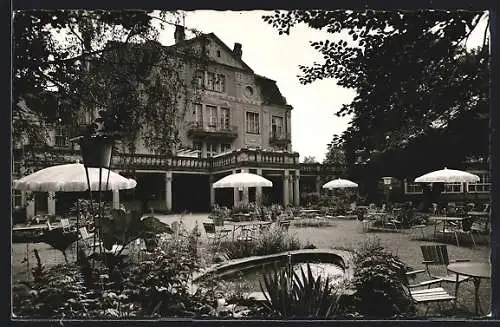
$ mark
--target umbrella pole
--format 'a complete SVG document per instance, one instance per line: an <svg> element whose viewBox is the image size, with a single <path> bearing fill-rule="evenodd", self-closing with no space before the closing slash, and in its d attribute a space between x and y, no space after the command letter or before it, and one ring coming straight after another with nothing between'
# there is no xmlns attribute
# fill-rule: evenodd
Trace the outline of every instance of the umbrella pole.
<svg viewBox="0 0 500 327"><path fill-rule="evenodd" d="M77 232L76 251L76 254L77 260L78 262L78 258L79 242L79 222L80 212L79 199L77 199L77 218L76 222Z"/></svg>
<svg viewBox="0 0 500 327"><path fill-rule="evenodd" d="M26 257L27 273L27 278L29 278L29 242L30 241L26 240Z"/></svg>
<svg viewBox="0 0 500 327"><path fill-rule="evenodd" d="M94 211L93 202L92 192L90 180L88 170L88 168L85 164L84 166L86 173L87 183L89 187L89 194L90 206L90 210L92 217L94 225L94 229L96 225L95 222L95 215ZM94 231L93 240L92 253L95 253L95 248L96 234ZM94 263L95 261L93 259L92 264L92 268L94 268Z"/></svg>
<svg viewBox="0 0 500 327"><path fill-rule="evenodd" d="M99 218L98 225L99 237L103 236L102 235L101 225L102 221L102 192L101 188L102 178L102 167L99 167L99 177L98 196L98 202L99 200L98 209L98 214ZM99 242L99 253L102 254L102 244L103 243Z"/></svg>

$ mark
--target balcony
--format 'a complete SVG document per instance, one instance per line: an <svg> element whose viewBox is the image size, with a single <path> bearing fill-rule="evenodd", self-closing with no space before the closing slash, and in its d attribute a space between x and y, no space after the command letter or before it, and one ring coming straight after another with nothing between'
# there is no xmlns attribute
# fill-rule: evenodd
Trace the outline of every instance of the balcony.
<svg viewBox="0 0 500 327"><path fill-rule="evenodd" d="M299 166L301 176L308 175L323 175L325 176L336 175L344 173L344 168L339 165L333 164L310 163L300 163Z"/></svg>
<svg viewBox="0 0 500 327"><path fill-rule="evenodd" d="M188 126L188 136L190 137L203 138L207 138L225 140L234 140L238 135L238 131L237 126L233 125L225 126L219 124L212 126L203 126L203 123L195 122L191 122Z"/></svg>
<svg viewBox="0 0 500 327"><path fill-rule="evenodd" d="M291 134L290 132L286 133L283 132L281 133L275 131L271 131L270 134L269 143L271 144L282 145L286 145L291 143Z"/></svg>
<svg viewBox="0 0 500 327"><path fill-rule="evenodd" d="M315 176L319 175L326 176L337 176L343 173L342 167L334 164L327 164L313 163L309 164L299 163L299 154L295 152L277 151L272 151L257 149L242 148L213 158L196 158L147 154L131 154L114 152L112 159L112 170L146 170L198 172L207 174L216 172L248 167L267 169L300 169L300 176ZM81 159L80 151L69 149L47 148L28 152L25 157L25 165L30 168L27 173L58 164L73 163Z"/></svg>

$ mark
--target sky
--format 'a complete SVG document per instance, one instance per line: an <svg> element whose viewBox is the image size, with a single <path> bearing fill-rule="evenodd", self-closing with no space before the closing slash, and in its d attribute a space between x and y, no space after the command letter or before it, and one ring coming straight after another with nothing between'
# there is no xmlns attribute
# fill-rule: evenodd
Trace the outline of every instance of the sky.
<svg viewBox="0 0 500 327"><path fill-rule="evenodd" d="M334 134L341 134L348 126L351 117L335 117L335 112L339 110L343 104L348 104L353 100L356 94L355 90L341 87L337 85L335 79L328 79L314 82L307 85L301 85L297 76L300 74L299 65L311 65L314 61L322 59L319 53L309 45L309 41L324 40L328 39L335 40L346 37L347 34L334 35L318 30L314 30L303 25L298 25L292 29L290 35L279 35L276 29L261 19L262 15L272 13L272 11L225 11L200 10L186 12L184 24L187 28L193 28L205 33L215 33L231 50L235 42L242 43L242 60L253 69L256 74L265 76L276 81L281 92L293 108L292 113L292 150L300 153L301 161L306 156L314 156L318 162L323 162L327 149L327 144L330 143ZM467 46L475 46L481 44L485 25L483 20L469 38ZM174 43L174 27L168 24L165 29L160 32L160 42L166 46ZM188 32L186 38L191 38Z"/></svg>

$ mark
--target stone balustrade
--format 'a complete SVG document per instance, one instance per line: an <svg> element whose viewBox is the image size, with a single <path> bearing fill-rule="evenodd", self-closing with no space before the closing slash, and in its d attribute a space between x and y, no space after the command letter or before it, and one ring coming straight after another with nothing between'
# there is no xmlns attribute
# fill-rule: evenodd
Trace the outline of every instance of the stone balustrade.
<svg viewBox="0 0 500 327"><path fill-rule="evenodd" d="M242 167L259 168L292 169L300 169L300 175L334 175L339 174L340 170L336 165L325 165L317 163L313 163L309 164L299 163L299 154L295 152L268 151L259 149L253 149L243 148L224 154L210 158L205 158L174 156L169 157L160 155L150 154L139 154L113 153L112 164L112 169L123 170L143 170L186 171L206 172L207 173L230 169L237 169ZM33 151L26 155L25 164L35 170L59 164L73 163L81 160L80 151L69 149L47 148L48 149Z"/></svg>

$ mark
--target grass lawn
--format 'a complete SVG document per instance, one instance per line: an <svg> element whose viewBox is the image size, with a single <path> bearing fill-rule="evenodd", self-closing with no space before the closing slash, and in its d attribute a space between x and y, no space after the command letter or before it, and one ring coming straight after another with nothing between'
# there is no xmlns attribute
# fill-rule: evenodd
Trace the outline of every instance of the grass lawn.
<svg viewBox="0 0 500 327"><path fill-rule="evenodd" d="M339 220L331 224L309 227L303 227L299 224L290 226L290 232L294 234L304 243L308 241L318 248L356 248L365 241L378 239L385 249L397 255L406 263L414 269L423 269L422 258L419 245L434 244L436 243L417 239L421 235L419 230L412 231L408 230L395 233L383 232L363 232L362 224L356 220ZM468 259L475 261L489 262L490 246L482 244L473 249L467 242L459 247L451 241L447 243L450 260L457 259ZM449 315L457 315L463 317L472 317L474 310L474 289L472 281L467 281L460 285L457 310L450 311ZM43 264L48 267L64 262L62 253L43 243L29 244L30 254L29 260L31 268L36 262L32 249L37 247ZM22 261L26 254L26 244L12 244L12 274L13 282L24 280L28 277L26 263ZM491 293L490 280L482 279L479 292L481 306L484 314L490 312ZM206 213L183 216L183 221L187 229L194 227L197 221L201 230L203 229L201 222L208 217ZM157 215L164 223L170 223L179 219L179 215ZM436 305L431 305L428 315L438 315L439 309ZM454 295L454 284L443 283L443 287ZM448 303L443 303L440 308L444 311L453 306ZM423 231L427 235L432 235L433 227L428 227ZM75 261L75 255L73 250L68 255L68 260ZM445 273L445 269L441 270L437 267L433 267L433 273ZM421 274L420 279L426 279L425 274ZM202 230L202 239L206 237Z"/></svg>

